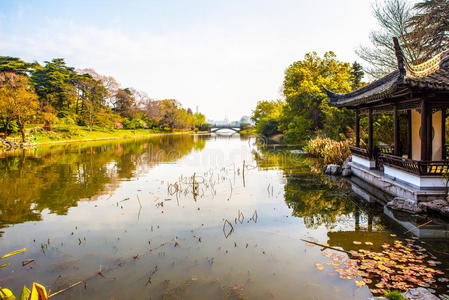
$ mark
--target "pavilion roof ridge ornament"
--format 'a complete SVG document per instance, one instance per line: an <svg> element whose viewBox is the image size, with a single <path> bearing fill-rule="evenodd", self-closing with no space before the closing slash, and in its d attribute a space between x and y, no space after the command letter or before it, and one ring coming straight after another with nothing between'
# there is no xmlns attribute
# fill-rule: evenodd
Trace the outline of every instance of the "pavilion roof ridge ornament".
<svg viewBox="0 0 449 300"><path fill-rule="evenodd" d="M406 78L421 78L429 75L439 70L441 66L449 57L449 49L444 50L437 54L433 57L422 63L418 64L413 64L409 63L404 54L400 45L399 41L397 37L393 37L393 42L398 65L398 69L401 75L401 79Z"/></svg>
<svg viewBox="0 0 449 300"><path fill-rule="evenodd" d="M401 80L402 81L407 74L407 68L406 70L407 61L400 45L399 41L397 37L393 37L393 43L396 57L398 66L399 74L399 80Z"/></svg>
<svg viewBox="0 0 449 300"><path fill-rule="evenodd" d="M412 78L421 78L429 75L439 70L447 60L449 63L449 50L444 50L436 55L432 58L420 64L412 65L414 64L407 64L407 77Z"/></svg>

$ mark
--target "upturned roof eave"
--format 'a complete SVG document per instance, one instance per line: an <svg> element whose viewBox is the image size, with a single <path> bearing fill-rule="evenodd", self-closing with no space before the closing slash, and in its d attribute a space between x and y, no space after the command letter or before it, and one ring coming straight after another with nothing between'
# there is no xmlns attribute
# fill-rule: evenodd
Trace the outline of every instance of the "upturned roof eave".
<svg viewBox="0 0 449 300"><path fill-rule="evenodd" d="M330 100L329 105L336 107L356 107L356 106L374 101L381 100L385 98L385 92L391 92L396 89L397 86L403 82L403 81L398 71L394 71L382 78L373 82L372 83L350 93L342 94L335 93L323 87L328 96Z"/></svg>
<svg viewBox="0 0 449 300"><path fill-rule="evenodd" d="M394 47L398 65L397 69L383 77L355 91L345 94L337 94L323 87L329 98L329 106L354 108L363 104L375 103L391 97L394 92L401 88L406 87L412 89L421 88L425 90L444 91L449 91L449 49L442 52L433 58L424 63L414 66L408 64L400 46L397 38L393 38Z"/></svg>

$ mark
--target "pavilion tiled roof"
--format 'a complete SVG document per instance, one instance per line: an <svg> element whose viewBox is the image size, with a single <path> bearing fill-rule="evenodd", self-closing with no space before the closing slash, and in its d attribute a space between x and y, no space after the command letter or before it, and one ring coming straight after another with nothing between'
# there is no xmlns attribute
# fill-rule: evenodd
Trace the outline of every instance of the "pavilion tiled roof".
<svg viewBox="0 0 449 300"><path fill-rule="evenodd" d="M424 63L417 65L409 65L405 59L403 54L396 39L394 39L395 44L396 54L398 61L398 69L362 88L346 94L338 94L325 89L330 100L329 105L339 107L355 107L364 104L377 102L389 97L396 91L405 87L430 91L449 91L449 49L441 53Z"/></svg>

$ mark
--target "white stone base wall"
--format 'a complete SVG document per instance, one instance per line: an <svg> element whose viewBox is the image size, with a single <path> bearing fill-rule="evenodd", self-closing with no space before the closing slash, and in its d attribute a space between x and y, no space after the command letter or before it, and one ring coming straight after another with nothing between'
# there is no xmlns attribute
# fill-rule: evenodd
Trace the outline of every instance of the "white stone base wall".
<svg viewBox="0 0 449 300"><path fill-rule="evenodd" d="M368 168L366 169L371 169L375 168L375 161L359 156L353 154L352 157L352 162L363 167Z"/></svg>
<svg viewBox="0 0 449 300"><path fill-rule="evenodd" d="M358 177L369 184L374 186L387 193L393 196L402 197L408 199L412 199L416 201L428 201L437 199L441 199L445 194L445 189L443 188L430 190L420 189L414 186L405 183L399 180L386 176L378 170L370 170L353 163L351 165L351 170L353 175Z"/></svg>
<svg viewBox="0 0 449 300"><path fill-rule="evenodd" d="M397 169L393 167L388 166L384 166L384 174L394 179L413 186L420 189L429 189L427 190L445 188L446 184L446 180L444 178L440 177L424 176L420 176Z"/></svg>

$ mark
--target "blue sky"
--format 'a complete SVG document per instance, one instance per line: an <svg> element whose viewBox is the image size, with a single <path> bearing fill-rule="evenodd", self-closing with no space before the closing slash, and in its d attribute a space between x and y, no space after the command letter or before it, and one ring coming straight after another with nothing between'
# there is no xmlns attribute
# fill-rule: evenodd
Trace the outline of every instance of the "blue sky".
<svg viewBox="0 0 449 300"><path fill-rule="evenodd" d="M286 67L294 61L302 59L305 53L316 50L320 55L329 50L334 51L341 60L351 62L357 59L354 50L361 44L367 44L370 31L377 26L371 12L372 0L280 0L276 1L254 0L162 0L158 1L78 0L0 0L0 55L16 56L28 60L46 61L56 57L64 57L68 64L80 68L92 68L102 74L114 76L125 87L132 87L144 91L154 99L175 98L194 110L196 106L210 118L217 119L229 118L236 119L249 114L258 100L281 98L283 73Z"/></svg>

